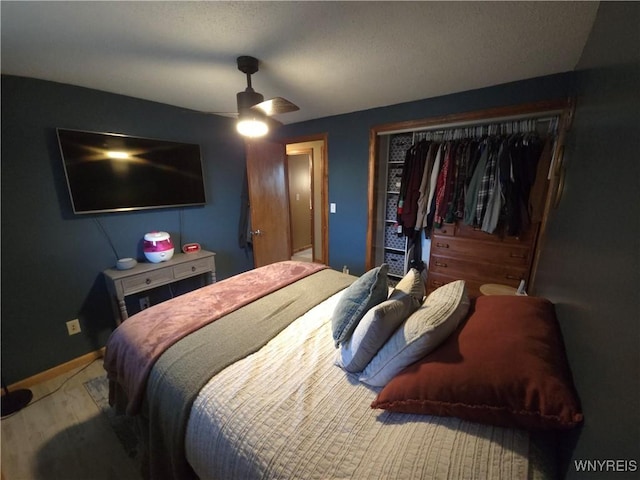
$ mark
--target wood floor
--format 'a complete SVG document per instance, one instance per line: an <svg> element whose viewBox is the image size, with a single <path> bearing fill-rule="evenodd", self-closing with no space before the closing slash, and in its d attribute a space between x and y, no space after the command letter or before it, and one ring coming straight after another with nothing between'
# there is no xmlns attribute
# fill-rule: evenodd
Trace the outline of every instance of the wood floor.
<svg viewBox="0 0 640 480"><path fill-rule="evenodd" d="M35 398L28 407L1 421L1 460L2 480L141 480L135 464L126 454L106 419L89 395L82 384L88 380L103 375L102 360L98 359L83 370L79 369L31 388ZM62 385L66 379L70 379L57 391L49 396L43 397Z"/></svg>
<svg viewBox="0 0 640 480"><path fill-rule="evenodd" d="M311 262L313 261L312 254L312 250L313 249L310 248L297 252L293 254L291 260L293 260Z"/></svg>

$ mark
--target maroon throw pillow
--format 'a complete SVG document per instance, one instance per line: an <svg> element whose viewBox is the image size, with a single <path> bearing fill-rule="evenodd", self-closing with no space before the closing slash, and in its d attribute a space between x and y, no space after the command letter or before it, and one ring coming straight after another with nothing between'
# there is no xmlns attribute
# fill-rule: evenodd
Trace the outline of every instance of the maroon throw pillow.
<svg viewBox="0 0 640 480"><path fill-rule="evenodd" d="M545 299L525 296L480 296L465 323L435 351L403 370L382 389L371 407L397 412L459 417L466 420L500 426L533 429L571 428L582 422L583 418L567 360L561 333L552 303Z"/></svg>

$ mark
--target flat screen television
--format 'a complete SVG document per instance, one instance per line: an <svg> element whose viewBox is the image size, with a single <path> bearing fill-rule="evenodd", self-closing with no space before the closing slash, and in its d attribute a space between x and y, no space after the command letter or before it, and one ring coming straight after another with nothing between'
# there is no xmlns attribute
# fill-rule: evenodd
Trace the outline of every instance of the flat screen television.
<svg viewBox="0 0 640 480"><path fill-rule="evenodd" d="M116 134L64 129L58 128L57 134L69 192L74 213L81 214L199 205L206 204L204 177L199 145Z"/></svg>

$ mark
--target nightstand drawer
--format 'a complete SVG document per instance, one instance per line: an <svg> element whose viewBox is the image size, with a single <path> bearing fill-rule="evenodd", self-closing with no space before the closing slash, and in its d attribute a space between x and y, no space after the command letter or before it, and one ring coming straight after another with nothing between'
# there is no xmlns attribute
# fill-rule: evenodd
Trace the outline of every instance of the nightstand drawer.
<svg viewBox="0 0 640 480"><path fill-rule="evenodd" d="M185 278L203 273L210 272L214 270L212 257L174 266L173 269L174 278L177 279Z"/></svg>
<svg viewBox="0 0 640 480"><path fill-rule="evenodd" d="M151 271L139 274L123 279L122 283L125 294L133 293L138 291L145 290L168 283L173 281L173 272L171 268L164 268L157 270Z"/></svg>
<svg viewBox="0 0 640 480"><path fill-rule="evenodd" d="M103 272L106 278L106 286L112 298L112 303L115 312L119 313L115 323L118 325L129 317L125 300L126 296L133 295L166 285L191 277L203 275L205 284L209 285L215 282L215 253L202 250L201 251L187 254L183 253L176 253L169 261L157 263L140 263L127 270L108 269Z"/></svg>

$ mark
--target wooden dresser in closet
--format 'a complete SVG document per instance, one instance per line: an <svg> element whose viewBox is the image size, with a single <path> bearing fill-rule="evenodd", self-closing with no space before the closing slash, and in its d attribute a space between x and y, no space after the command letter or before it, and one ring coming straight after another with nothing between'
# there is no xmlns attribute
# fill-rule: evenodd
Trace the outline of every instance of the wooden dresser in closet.
<svg viewBox="0 0 640 480"><path fill-rule="evenodd" d="M517 287L523 279L528 285L535 248L535 241L539 225L532 225L520 238L498 234L490 234L460 223L446 224L432 232L427 287L428 293L445 284L458 279L465 280L468 294L474 298L480 295L480 286L487 283L493 283Z"/></svg>

